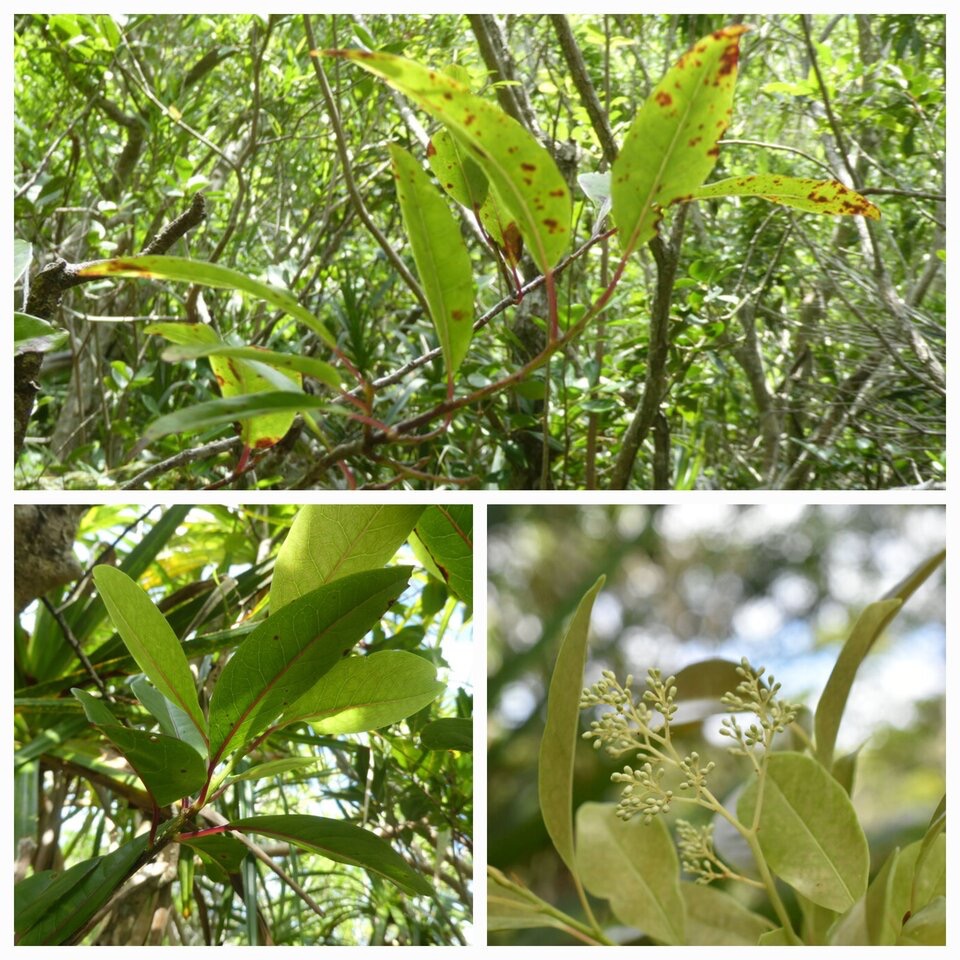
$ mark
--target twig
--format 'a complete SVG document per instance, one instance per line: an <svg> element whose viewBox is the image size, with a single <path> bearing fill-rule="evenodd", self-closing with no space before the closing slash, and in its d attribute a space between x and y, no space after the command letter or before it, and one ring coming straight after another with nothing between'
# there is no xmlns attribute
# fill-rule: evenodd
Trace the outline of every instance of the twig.
<svg viewBox="0 0 960 960"><path fill-rule="evenodd" d="M202 446L188 449L150 466L142 471L133 478L121 485L120 489L124 490L141 488L148 480L189 463L214 457L226 452L232 451L242 445L242 440L238 436L215 441Z"/></svg>
<svg viewBox="0 0 960 960"><path fill-rule="evenodd" d="M94 666L85 653L70 627L59 611L50 601L47 597L40 597L41 601L54 619L68 643L102 694L104 699L108 701L113 701L113 697L109 693L103 681L97 672Z"/></svg>

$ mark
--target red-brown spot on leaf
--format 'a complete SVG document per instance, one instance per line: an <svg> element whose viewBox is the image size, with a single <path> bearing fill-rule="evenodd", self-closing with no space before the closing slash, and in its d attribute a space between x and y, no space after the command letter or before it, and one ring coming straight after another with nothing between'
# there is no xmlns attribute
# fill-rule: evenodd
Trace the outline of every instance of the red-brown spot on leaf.
<svg viewBox="0 0 960 960"><path fill-rule="evenodd" d="M225 383L225 379L219 374L215 374L216 379L219 386L223 387Z"/></svg>
<svg viewBox="0 0 960 960"><path fill-rule="evenodd" d="M658 91L655 95L655 101L662 107L670 106L673 102L672 96L664 91Z"/></svg>
<svg viewBox="0 0 960 960"><path fill-rule="evenodd" d="M551 218L546 218L541 222L547 227L548 231L552 234L556 233L560 228L559 223L555 219Z"/></svg>
<svg viewBox="0 0 960 960"><path fill-rule="evenodd" d="M698 146L696 145L702 141L702 137L698 136L688 140L688 146L692 148Z"/></svg>
<svg viewBox="0 0 960 960"><path fill-rule="evenodd" d="M464 311L457 309L451 311L451 318L456 321L464 319Z"/></svg>
<svg viewBox="0 0 960 960"><path fill-rule="evenodd" d="M279 437L263 437L265 438L258 439L254 445L255 449L266 449L278 443L281 438Z"/></svg>
<svg viewBox="0 0 960 960"><path fill-rule="evenodd" d="M715 146L707 151L707 155L714 157L718 156L720 151L719 146Z"/></svg>
<svg viewBox="0 0 960 960"><path fill-rule="evenodd" d="M566 191L563 189L559 189L550 191L548 195L552 197L562 198L566 196Z"/></svg>
<svg viewBox="0 0 960 960"><path fill-rule="evenodd" d="M428 143L427 152L427 158L431 157L435 155L437 151L432 140Z"/></svg>
<svg viewBox="0 0 960 960"><path fill-rule="evenodd" d="M453 98L453 93L449 91L444 91L443 93L443 97L447 100L452 100Z"/></svg>
<svg viewBox="0 0 960 960"><path fill-rule="evenodd" d="M536 170L536 165L525 162L522 162L520 166L525 171L532 172Z"/></svg>
<svg viewBox="0 0 960 960"><path fill-rule="evenodd" d="M468 114L465 119L465 125L469 126L475 121L476 117L472 114Z"/></svg>
<svg viewBox="0 0 960 960"><path fill-rule="evenodd" d="M721 55L718 73L721 76L726 76L731 74L736 70L739 56L739 45L738 41L734 41L727 46Z"/></svg>

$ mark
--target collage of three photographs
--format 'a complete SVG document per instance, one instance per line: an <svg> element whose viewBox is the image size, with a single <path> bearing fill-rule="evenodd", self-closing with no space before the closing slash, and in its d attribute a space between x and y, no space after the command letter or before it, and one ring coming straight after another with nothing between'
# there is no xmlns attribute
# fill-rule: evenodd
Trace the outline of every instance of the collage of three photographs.
<svg viewBox="0 0 960 960"><path fill-rule="evenodd" d="M946 16L942 13L720 13L692 13L122 12L13 14L14 294L12 589L14 608L11 940L19 947L444 947L479 958L498 948L947 946L947 540Z"/></svg>

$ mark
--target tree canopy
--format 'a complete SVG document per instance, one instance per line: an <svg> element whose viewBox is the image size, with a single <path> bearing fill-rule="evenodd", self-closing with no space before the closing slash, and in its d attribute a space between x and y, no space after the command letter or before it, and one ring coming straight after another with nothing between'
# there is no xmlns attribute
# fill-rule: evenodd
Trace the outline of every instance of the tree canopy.
<svg viewBox="0 0 960 960"><path fill-rule="evenodd" d="M875 489L939 484L945 481L945 17L933 15L774 15L743 19L727 15L139 15L26 14L15 17L15 224L18 267L16 407L19 486L197 488L213 484L266 487Z"/></svg>

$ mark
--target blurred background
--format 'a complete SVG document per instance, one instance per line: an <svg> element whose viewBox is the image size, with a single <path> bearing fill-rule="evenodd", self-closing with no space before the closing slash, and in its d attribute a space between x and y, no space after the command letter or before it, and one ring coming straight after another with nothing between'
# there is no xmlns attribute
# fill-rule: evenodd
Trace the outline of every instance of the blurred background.
<svg viewBox="0 0 960 960"><path fill-rule="evenodd" d="M545 695L565 624L582 595L602 572L608 580L594 607L585 683L594 683L603 668L637 676L638 687L650 666L671 674L701 660L747 658L776 676L785 698L814 708L851 625L859 613L945 544L944 506L740 506L712 504L675 506L614 505L488 506L488 860L573 916L582 915L568 873L553 850L538 811L537 756L545 718ZM841 725L837 753L859 752L853 800L869 840L874 871L892 848L919 839L945 789L945 590L942 566L910 598L859 670ZM583 743L576 755L574 806L589 800L616 801L619 792L608 776L621 766ZM747 777L744 761L727 756L718 713L685 725L683 732L718 764L717 782L731 791ZM559 931L535 930L490 934L490 943L570 943Z"/></svg>

